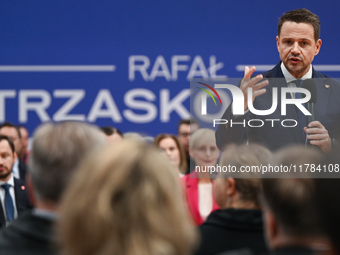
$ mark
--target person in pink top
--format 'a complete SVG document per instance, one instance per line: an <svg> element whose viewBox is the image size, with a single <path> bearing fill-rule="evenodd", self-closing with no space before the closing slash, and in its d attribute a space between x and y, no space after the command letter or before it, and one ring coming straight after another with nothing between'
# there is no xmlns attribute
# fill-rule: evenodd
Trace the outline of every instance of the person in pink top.
<svg viewBox="0 0 340 255"><path fill-rule="evenodd" d="M219 209L219 207L214 199L213 190L213 185L210 173L211 168L216 166L216 164L220 155L220 151L216 145L215 134L212 129L202 128L194 132L190 139L190 156L196 161L195 171L182 177L187 205L190 211L192 217L196 225L201 225L206 219L212 211Z"/></svg>

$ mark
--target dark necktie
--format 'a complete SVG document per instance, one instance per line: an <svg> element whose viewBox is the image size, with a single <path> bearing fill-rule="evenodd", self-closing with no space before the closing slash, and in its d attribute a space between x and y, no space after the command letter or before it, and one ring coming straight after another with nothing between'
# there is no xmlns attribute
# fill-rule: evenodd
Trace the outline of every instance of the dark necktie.
<svg viewBox="0 0 340 255"><path fill-rule="evenodd" d="M1 185L3 189L4 187L5 193L5 206L8 220L11 221L15 220L14 219L14 207L13 200L10 194L9 187L10 189L10 185L6 183L6 184Z"/></svg>
<svg viewBox="0 0 340 255"><path fill-rule="evenodd" d="M306 125L306 116L302 113L300 109L298 109L295 105L295 107L299 121L299 122L301 129L303 141L307 140L306 139L306 134L303 129ZM297 88L301 87L302 81L301 79L298 79L293 81L296 85ZM300 99L302 98L301 93L295 93L295 97L296 99Z"/></svg>

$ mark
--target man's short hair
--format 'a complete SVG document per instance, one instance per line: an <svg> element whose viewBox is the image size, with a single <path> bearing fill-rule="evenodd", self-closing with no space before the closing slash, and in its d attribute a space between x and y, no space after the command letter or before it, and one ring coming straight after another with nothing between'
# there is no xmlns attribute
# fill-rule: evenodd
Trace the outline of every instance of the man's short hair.
<svg viewBox="0 0 340 255"><path fill-rule="evenodd" d="M11 127L16 129L19 139L21 139L21 133L19 128L20 127L9 122L5 122L0 125L0 130L4 127Z"/></svg>
<svg viewBox="0 0 340 255"><path fill-rule="evenodd" d="M186 125L196 124L199 125L199 123L194 119L181 119L178 123L177 129L177 133L179 133L179 129L181 125L185 124Z"/></svg>
<svg viewBox="0 0 340 255"><path fill-rule="evenodd" d="M98 128L88 124L79 122L63 122L61 123L47 123L42 125L35 131L34 136L33 144L28 166L35 192L39 199L43 200L52 201L58 203L65 188L72 177L74 171L78 165L88 153L99 145L105 144L105 139L98 129Z"/></svg>
<svg viewBox="0 0 340 255"><path fill-rule="evenodd" d="M320 22L319 17L315 14L306 9L295 9L284 14L279 18L278 29L278 36L280 36L281 30L283 23L289 21L297 23L305 23L310 24L313 26L314 30L314 37L316 42L320 37Z"/></svg>
<svg viewBox="0 0 340 255"><path fill-rule="evenodd" d="M277 222L281 227L284 233L285 234L291 236L317 236L323 233L316 210L316 203L315 198L316 194L315 189L315 180L311 178L278 178L274 179L264 178L262 181L262 198L263 206L269 208L273 213ZM294 145L279 150L273 157L270 163L273 166L281 166L298 165L306 163L313 164L318 164L322 162L323 156L320 152L313 148L307 148L301 145Z"/></svg>
<svg viewBox="0 0 340 255"><path fill-rule="evenodd" d="M5 140L7 141L14 155L15 149L13 142L8 136L4 135L0 135L0 141Z"/></svg>

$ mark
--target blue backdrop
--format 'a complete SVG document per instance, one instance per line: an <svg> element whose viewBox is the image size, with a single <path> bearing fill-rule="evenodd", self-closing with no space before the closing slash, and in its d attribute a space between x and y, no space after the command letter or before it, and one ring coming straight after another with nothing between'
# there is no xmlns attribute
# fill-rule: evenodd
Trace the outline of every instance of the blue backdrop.
<svg viewBox="0 0 340 255"><path fill-rule="evenodd" d="M42 122L50 120L60 120L73 119L89 121L100 126L109 125L114 126L125 132L134 131L153 136L161 132L176 133L176 126L180 118L188 118L190 111L190 77L242 77L243 65L257 65L260 71L278 63L279 57L276 47L277 23L278 19L284 12L297 8L306 8L319 15L321 22L321 38L323 42L320 53L313 62L317 70L333 77L340 77L339 24L340 19L338 13L340 5L338 1L221 1L201 1L197 0L183 1L155 1L62 0L58 1L35 0L33 1L2 1L0 5L0 27L1 35L0 48L0 122L6 120L27 126L31 132Z"/></svg>

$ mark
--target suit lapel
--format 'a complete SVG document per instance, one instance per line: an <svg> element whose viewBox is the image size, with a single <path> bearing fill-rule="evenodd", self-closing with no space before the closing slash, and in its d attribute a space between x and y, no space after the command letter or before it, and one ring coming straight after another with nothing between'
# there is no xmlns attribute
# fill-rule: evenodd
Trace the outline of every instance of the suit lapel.
<svg viewBox="0 0 340 255"><path fill-rule="evenodd" d="M4 209L1 202L0 203L0 226L2 227L6 227L6 222L4 213Z"/></svg>
<svg viewBox="0 0 340 255"><path fill-rule="evenodd" d="M298 120L299 119L296 111L300 109L296 109L295 105L291 104L287 104L286 107L286 115L281 117L282 121L284 119L290 119L295 120L297 121L297 125L294 127L287 127L291 133L295 141L295 142L299 143L303 142L302 132L301 129L302 129L301 125ZM281 79L282 88L283 87L287 87L287 84L284 78ZM291 94L292 93L288 93L284 96L288 99L292 99ZM279 93L281 99L281 90ZM281 110L281 106L280 104L280 108Z"/></svg>
<svg viewBox="0 0 340 255"><path fill-rule="evenodd" d="M187 197L188 205L191 210L193 216L195 220L198 224L201 224L203 221L199 213L198 199L198 180L197 176L193 177L192 178L190 173L188 176L188 177L186 185L187 191Z"/></svg>
<svg viewBox="0 0 340 255"><path fill-rule="evenodd" d="M281 113L282 112L281 101L281 97L282 93L281 92L282 88L286 88L288 86L287 85L280 68L280 73L277 75L281 77L279 78L273 78L269 79L269 85L270 83L272 88L277 88L278 92L278 106L276 116L279 116L281 122L285 119L289 119L298 120L297 112L296 111L295 106L291 104L287 104L286 107L286 115L283 116ZM297 143L299 143L303 142L300 123L298 123L297 126L293 127L287 127L291 133L294 139ZM285 94L285 98L290 99L292 99L290 93ZM288 124L288 122L284 125L291 125L294 123L289 122ZM272 89L269 89L270 94L272 94Z"/></svg>
<svg viewBox="0 0 340 255"><path fill-rule="evenodd" d="M287 87L287 85L281 69L280 66L281 64L281 60L273 69L265 73L268 78L280 78L277 85L278 89L278 95L280 99L281 97L281 88L286 87ZM288 127L288 128L292 135L296 143L303 143L304 141L303 140L300 123L298 123L297 126L293 127ZM286 111L286 115L282 116L280 112L280 114L281 120L286 119L291 119L298 120L296 109L294 105L287 105ZM313 68L313 78L323 78L325 79L323 74L316 72ZM324 100L328 101L329 95L329 90L326 96L326 93L319 93L324 96L323 100ZM322 112L325 112L326 109L326 105L322 105ZM287 93L286 97L287 99L291 99L291 97L290 93ZM326 89L321 87L323 86L323 85L319 85L317 90L322 89ZM278 108L281 110L281 103ZM321 79L318 79L320 82L321 83Z"/></svg>
<svg viewBox="0 0 340 255"><path fill-rule="evenodd" d="M14 179L15 200L17 201L15 201L18 214L18 215L22 214L20 213L26 209L27 209L27 199L26 188L24 184L19 180L15 178Z"/></svg>
<svg viewBox="0 0 340 255"><path fill-rule="evenodd" d="M317 78L319 79L314 79L317 85L317 102L315 105L319 115L322 116L324 116L325 115L329 100L331 93L331 89L328 89L324 86L327 85L327 78ZM318 105L318 102L322 102L324 103L319 103Z"/></svg>

